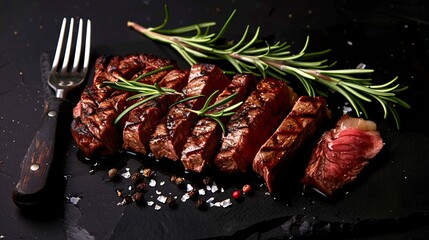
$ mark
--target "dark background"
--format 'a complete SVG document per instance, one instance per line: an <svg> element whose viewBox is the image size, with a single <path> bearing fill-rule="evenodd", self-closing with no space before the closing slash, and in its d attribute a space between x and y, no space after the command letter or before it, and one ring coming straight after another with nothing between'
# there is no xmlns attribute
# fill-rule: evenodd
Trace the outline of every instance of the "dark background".
<svg viewBox="0 0 429 240"><path fill-rule="evenodd" d="M142 239L193 239L227 237L258 239L299 237L310 238L325 234L333 238L398 239L427 239L429 232L429 193L427 189L429 162L428 115L426 98L429 78L429 5L424 1L346 1L260 1L256 0L202 1L22 1L0 1L0 239ZM47 52L52 58L56 43L62 17L78 17L92 19L92 64L98 55L113 54L151 53L174 59L184 68L189 67L168 47L153 42L125 26L128 19L144 26L158 26L164 18L163 3L169 4L171 15L170 27L179 26L205 21L216 21L221 25L234 8L239 10L227 37L238 40L246 25L262 27L261 36L289 42L296 51L302 47L306 36L310 36L310 50L332 49L329 59L338 60L338 67L355 68L360 62L377 71L373 75L375 81L387 81L398 75L401 84L408 85L410 89L400 96L412 106L410 110L398 108L403 123L399 131L395 129L392 118L382 120L379 106L371 108L371 118L379 124L386 146L365 171L359 180L331 200L293 190L287 199L266 196L263 188L257 190L254 196L246 196L243 201L226 208L210 208L205 211L196 210L191 201L180 203L180 197L183 192L170 184L149 189L146 198L157 197L156 190L178 196L180 205L176 210L163 205L159 212L148 206L142 207L134 205L116 206L120 200L115 194L115 189L126 189L131 184L128 178L115 183L107 181L106 169L89 174L93 163L79 159L76 147L66 130L61 134L63 150L59 161L64 160L64 167L58 170L65 183L58 206L54 205L31 213L21 211L12 202L11 193L17 181L21 161L41 120L44 98L39 61L41 54ZM133 171L144 165L157 169L157 182L167 181L175 167L148 163L147 159L126 157L126 167ZM219 179L226 192L213 195L219 200L227 198L235 186L226 180ZM305 231L306 223L321 226L331 226L331 230ZM284 230L292 222L296 223L296 231ZM344 101L330 104L333 109L343 105ZM241 182L258 181L251 176Z"/></svg>

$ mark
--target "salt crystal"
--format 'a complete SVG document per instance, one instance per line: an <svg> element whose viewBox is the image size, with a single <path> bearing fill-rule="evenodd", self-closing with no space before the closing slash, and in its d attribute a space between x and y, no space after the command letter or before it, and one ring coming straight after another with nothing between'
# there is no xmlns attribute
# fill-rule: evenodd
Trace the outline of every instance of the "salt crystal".
<svg viewBox="0 0 429 240"><path fill-rule="evenodd" d="M366 64L364 63L359 63L356 68L359 69L365 69L366 68Z"/></svg>
<svg viewBox="0 0 429 240"><path fill-rule="evenodd" d="M156 210L160 210L161 208L162 207L156 204L154 208Z"/></svg>
<svg viewBox="0 0 429 240"><path fill-rule="evenodd" d="M214 197L209 197L211 198L207 199L206 203L212 203L214 201Z"/></svg>
<svg viewBox="0 0 429 240"><path fill-rule="evenodd" d="M229 199L225 199L225 200L221 202L222 207L226 208L227 207L232 205L232 203L230 199L228 198Z"/></svg>
<svg viewBox="0 0 429 240"><path fill-rule="evenodd" d="M67 200L69 200L69 202L75 205L82 199L79 197L71 197Z"/></svg>
<svg viewBox="0 0 429 240"><path fill-rule="evenodd" d="M160 195L157 199L159 202L164 203L166 202L167 199L168 198L162 195Z"/></svg>
<svg viewBox="0 0 429 240"><path fill-rule="evenodd" d="M221 188L221 192L223 193L224 192L224 188Z"/></svg>
<svg viewBox="0 0 429 240"><path fill-rule="evenodd" d="M208 185L207 184L206 189L209 191L211 191L211 187Z"/></svg>
<svg viewBox="0 0 429 240"><path fill-rule="evenodd" d="M343 106L343 112L344 114L352 111L352 108L347 106Z"/></svg>
<svg viewBox="0 0 429 240"><path fill-rule="evenodd" d="M131 177L131 175L129 171L126 172L121 174L121 176L127 179Z"/></svg>
<svg viewBox="0 0 429 240"><path fill-rule="evenodd" d="M199 195L205 195L205 190L203 189L199 189L198 191Z"/></svg>
<svg viewBox="0 0 429 240"><path fill-rule="evenodd" d="M213 182L213 184L211 188L212 193L214 193L218 191L218 188L215 182Z"/></svg>
<svg viewBox="0 0 429 240"><path fill-rule="evenodd" d="M347 41L347 43L350 47L351 46L354 44L350 41Z"/></svg>
<svg viewBox="0 0 429 240"><path fill-rule="evenodd" d="M159 195L161 194L161 191L157 190L156 189L156 194Z"/></svg>
<svg viewBox="0 0 429 240"><path fill-rule="evenodd" d="M156 186L156 181L153 179L151 179L149 183L149 186L154 187Z"/></svg>
<svg viewBox="0 0 429 240"><path fill-rule="evenodd" d="M159 183L161 184L159 185L163 186L165 183L165 181L163 181Z"/></svg>
<svg viewBox="0 0 429 240"><path fill-rule="evenodd" d="M183 202L187 202L185 201L188 200L190 197L188 193L186 193L181 197L181 201Z"/></svg>
<svg viewBox="0 0 429 240"><path fill-rule="evenodd" d="M193 190L193 188L191 184L187 184L187 191L189 191Z"/></svg>
<svg viewBox="0 0 429 240"><path fill-rule="evenodd" d="M148 201L147 204L149 206L151 206L155 203L152 201Z"/></svg>
<svg viewBox="0 0 429 240"><path fill-rule="evenodd" d="M122 201L117 203L117 206L122 206L127 204L127 202L125 198L122 200Z"/></svg>
<svg viewBox="0 0 429 240"><path fill-rule="evenodd" d="M131 186L129 186L128 189L130 191L134 188Z"/></svg>

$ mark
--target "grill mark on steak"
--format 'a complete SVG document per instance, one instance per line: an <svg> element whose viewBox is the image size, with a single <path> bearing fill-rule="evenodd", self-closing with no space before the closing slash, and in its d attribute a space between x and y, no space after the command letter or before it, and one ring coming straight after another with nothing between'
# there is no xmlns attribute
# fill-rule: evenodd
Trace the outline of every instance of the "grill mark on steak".
<svg viewBox="0 0 429 240"><path fill-rule="evenodd" d="M334 192L338 190L355 179L358 175L368 164L370 159L376 156L381 150L383 146L383 141L373 122L366 120L354 118L350 118L348 115L344 115L337 123L335 128L327 131L323 134L313 152L309 163L306 169L305 176L302 184L314 186L320 191L326 195L331 196ZM349 121L359 121L364 123L372 123L375 129L362 129L361 126L349 126Z"/></svg>
<svg viewBox="0 0 429 240"><path fill-rule="evenodd" d="M239 171L246 172L248 167L251 165L256 153L260 147L274 131L284 117L291 106L291 99L293 96L290 89L284 81L279 80L272 78L262 79L258 84L257 87L246 100L237 112L231 118L227 125L228 133L222 140L222 144L219 152L214 161L216 165L221 171L230 173Z"/></svg>
<svg viewBox="0 0 429 240"><path fill-rule="evenodd" d="M203 105L207 97L216 90L223 90L230 82L221 69L214 65L208 64L197 64L191 67L188 84L186 86L183 91L186 97L196 96L203 94L207 96L203 98L198 98L176 105L170 109L166 117L163 118L156 128L156 129L150 140L150 148L155 158L160 159L164 157L175 161L179 159L181 152L186 141L191 132L192 127L193 127L198 119L197 115L186 110L187 109L199 110Z"/></svg>
<svg viewBox="0 0 429 240"><path fill-rule="evenodd" d="M275 189L276 177L280 174L285 174L285 170L292 171L289 167L292 165L293 157L296 151L315 131L320 122L326 117L327 110L325 100L321 97L313 97L303 96L298 99L293 108L274 133L260 148L253 161L253 170L264 178L268 188L268 191L272 193Z"/></svg>
<svg viewBox="0 0 429 240"><path fill-rule="evenodd" d="M201 119L197 122L182 151L181 160L186 170L197 172L201 172L206 165L211 165L220 146L220 141L222 137L222 130L219 124L211 118L206 117ZM224 91L220 93L215 102L219 102L235 93L238 93L231 101L213 110L212 112L220 111L241 101L246 98L255 88L256 82L256 78L252 75L247 74L243 75L235 75L232 80L230 85L226 87ZM228 121L229 117L223 117L222 120L225 124Z"/></svg>
<svg viewBox="0 0 429 240"><path fill-rule="evenodd" d="M158 98L141 105L130 112L125 124L123 131L123 148L137 153L146 154L150 151L149 144L150 137L154 131L156 126L166 114L170 105L174 103L178 96L170 95L163 95ZM159 86L172 89L179 91L183 89L187 82L189 71L172 70L159 82Z"/></svg>
<svg viewBox="0 0 429 240"><path fill-rule="evenodd" d="M126 79L130 79L137 75L154 70L158 65L158 68L170 65L177 67L171 60L157 58L152 55L144 54L130 55L124 58L120 57L112 57L100 56L96 61L94 78L92 86L87 86L83 92L80 100L73 110L73 121L71 125L72 136L79 147L86 157L90 157L94 155L104 155L111 154L117 151L121 143L120 132L117 126L114 126L114 120L123 109L127 106L126 99L130 94L107 87L101 87L102 82L107 81L118 81L118 75ZM141 81L151 83L159 80L171 70L167 70L140 80Z"/></svg>

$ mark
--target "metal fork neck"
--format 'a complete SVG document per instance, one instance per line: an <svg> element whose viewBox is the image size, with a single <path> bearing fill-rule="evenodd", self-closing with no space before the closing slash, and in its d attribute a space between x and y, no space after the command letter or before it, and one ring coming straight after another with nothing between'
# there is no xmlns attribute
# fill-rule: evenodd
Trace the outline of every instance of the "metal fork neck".
<svg viewBox="0 0 429 240"><path fill-rule="evenodd" d="M56 89L55 93L57 98L61 98L61 99L65 97L65 90L63 89Z"/></svg>

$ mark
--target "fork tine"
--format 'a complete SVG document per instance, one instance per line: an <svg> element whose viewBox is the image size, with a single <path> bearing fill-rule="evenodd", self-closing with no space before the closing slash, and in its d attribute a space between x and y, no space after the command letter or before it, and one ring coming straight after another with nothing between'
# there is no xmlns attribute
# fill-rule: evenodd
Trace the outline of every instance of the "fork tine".
<svg viewBox="0 0 429 240"><path fill-rule="evenodd" d="M83 21L81 18L79 21L78 33L76 43L74 60L73 65L72 71L73 73L77 72L80 58L82 43L82 29Z"/></svg>
<svg viewBox="0 0 429 240"><path fill-rule="evenodd" d="M66 47L64 56L63 63L61 71L62 72L64 73L67 72L67 69L70 56L71 47L73 34L74 20L72 17L70 20L69 33L68 35Z"/></svg>
<svg viewBox="0 0 429 240"><path fill-rule="evenodd" d="M88 18L87 23L86 35L85 46L85 50L83 68L83 72L85 76L86 74L88 69L90 54L91 36L91 22Z"/></svg>
<svg viewBox="0 0 429 240"><path fill-rule="evenodd" d="M59 60L61 53L62 46L63 44L64 36L66 25L66 18L63 18L62 24L58 41L56 49L55 55L52 66L52 71L56 71L58 66Z"/></svg>

